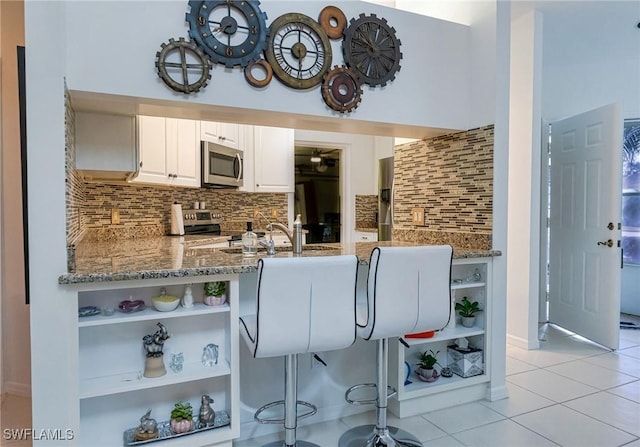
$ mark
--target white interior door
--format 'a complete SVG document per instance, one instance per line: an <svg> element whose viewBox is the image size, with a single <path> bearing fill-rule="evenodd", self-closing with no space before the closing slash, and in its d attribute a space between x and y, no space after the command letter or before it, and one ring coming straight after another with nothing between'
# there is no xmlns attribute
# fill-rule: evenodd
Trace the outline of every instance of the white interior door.
<svg viewBox="0 0 640 447"><path fill-rule="evenodd" d="M623 123L620 104L614 104L553 123L551 129L551 182L549 287L549 321L612 349L618 349L621 270L620 228L621 216L621 156Z"/></svg>

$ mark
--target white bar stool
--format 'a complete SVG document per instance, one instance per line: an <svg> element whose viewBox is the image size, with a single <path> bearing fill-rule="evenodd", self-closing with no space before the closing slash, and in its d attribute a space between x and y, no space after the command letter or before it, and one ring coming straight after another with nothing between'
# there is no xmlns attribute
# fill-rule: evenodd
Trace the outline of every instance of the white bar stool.
<svg viewBox="0 0 640 447"><path fill-rule="evenodd" d="M356 280L358 260L355 255L283 258L267 258L258 260L258 277L256 307L256 314L240 317L241 334L255 358L285 356L285 383L284 400L270 403L257 410L253 418L260 423L284 423L285 440L268 443L265 447L320 447L313 443L296 440L297 419L315 414L318 410L315 406L307 402L297 400L297 355L302 353L327 351L346 348L354 343L356 338L355 311ZM284 405L284 419L267 419L259 417L261 412L276 405ZM299 416L296 411L299 404L311 409Z"/></svg>
<svg viewBox="0 0 640 447"><path fill-rule="evenodd" d="M401 337L406 334L444 328L448 324L450 313L450 286L452 247L448 245L435 246L397 247L376 247L371 254L368 272L366 296L357 296L357 325L358 336L366 340L377 340L377 353L376 357L377 375L375 384L361 384L350 387L344 395L347 402L358 405L376 403L376 424L354 427L343 434L339 441L339 447L394 447L399 446L422 447L422 443L413 435L396 427L387 427L387 400L395 394L395 389L388 395L388 338ZM376 387L376 399L358 401L350 399L350 392L364 387Z"/></svg>

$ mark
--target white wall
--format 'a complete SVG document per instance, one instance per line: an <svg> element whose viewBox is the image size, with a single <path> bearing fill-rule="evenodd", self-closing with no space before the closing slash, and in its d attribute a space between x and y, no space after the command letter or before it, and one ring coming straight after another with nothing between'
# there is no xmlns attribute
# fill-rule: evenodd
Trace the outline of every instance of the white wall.
<svg viewBox="0 0 640 447"><path fill-rule="evenodd" d="M539 284L539 270L540 210L540 142L541 110L540 104L542 61L542 15L534 10L513 20L511 27L511 73L509 127L508 231L507 292L507 331L510 342L527 349L537 349L539 345L537 335Z"/></svg>
<svg viewBox="0 0 640 447"><path fill-rule="evenodd" d="M1 190L2 194L2 228L0 248L2 271L1 289L2 309L0 313L2 320L2 372L3 391L14 394L28 396L30 392L30 366L29 307L25 303L24 270L22 228L21 159L16 45L24 45L24 26L22 1L0 2L1 43L0 50L2 62L1 105L2 114L0 135L2 150Z"/></svg>
<svg viewBox="0 0 640 447"><path fill-rule="evenodd" d="M548 12L545 8L554 5L541 5L544 18L544 38L542 111L544 118L551 121L580 113L614 102L622 102L624 118L640 118L640 30L636 27L640 19L640 1L579 1L575 2L557 2L571 5L571 9L558 7Z"/></svg>
<svg viewBox="0 0 640 447"><path fill-rule="evenodd" d="M469 120L467 129L484 126L495 123L496 94L496 0L476 0L472 1L458 0L454 1L446 0L396 0L396 7L403 10L469 26L469 65L466 72L467 80L470 86L469 95L469 102L465 106L469 114Z"/></svg>
<svg viewBox="0 0 640 447"><path fill-rule="evenodd" d="M330 110L323 102L318 87L308 91L290 89L274 79L265 89L257 90L248 85L239 69L229 70L219 66L214 67L210 84L197 94L187 96L170 90L155 73L154 58L161 44L169 39L187 35L188 26L184 21L187 5L184 1L73 1L66 4L66 28L69 36L78 36L68 42L66 70L68 89L146 98L150 100L181 102L182 107L206 105L323 117L335 121L337 127L356 120L377 123L395 123L403 125L467 130L469 119L469 48L468 27L368 3L353 1L339 1L333 3L342 9L348 18L358 17L361 12L376 13L396 29L403 55L400 71L394 81L383 88L372 88L365 86L362 101L356 110L346 116ZM282 13L296 10L315 18L327 3L318 1L296 2L262 1L260 6L269 16L268 24ZM334 66L343 63L340 41L332 41ZM87 17L100 17L100 20L87 20ZM282 121L281 126L294 127Z"/></svg>
<svg viewBox="0 0 640 447"><path fill-rule="evenodd" d="M67 40L64 25L64 2L26 1L25 6L25 38L26 56L28 165L30 266L31 315L32 427L70 429L78 434L79 406L67 404L78 400L78 365L77 360L78 332L65 329L77 326L77 301L68 289L58 285L58 276L66 271L65 182L65 111L64 102L65 48ZM62 443L40 441L39 445L57 444Z"/></svg>

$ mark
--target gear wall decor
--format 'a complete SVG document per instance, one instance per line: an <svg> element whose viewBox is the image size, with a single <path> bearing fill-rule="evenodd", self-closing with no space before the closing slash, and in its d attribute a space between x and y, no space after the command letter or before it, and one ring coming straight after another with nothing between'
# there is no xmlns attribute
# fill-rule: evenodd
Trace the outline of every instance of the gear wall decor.
<svg viewBox="0 0 640 447"><path fill-rule="evenodd" d="M274 75L286 86L296 89L311 89L319 85L323 100L329 108L340 113L351 112L357 108L362 98L362 84L366 82L370 87L385 86L397 76L403 55L400 51L401 43L394 28L389 26L386 19L362 13L348 22L341 8L326 6L321 10L317 21L302 13L286 13L278 17L267 27L267 13L260 10L260 0L189 0L185 19L189 27L188 34L192 40L170 39L156 55L156 66L159 77L172 89L187 94L197 92L206 86L211 76L211 63L221 64L228 68L241 67L248 85L258 88L268 87ZM329 39L342 39L342 50L345 65L330 69L332 61L332 47Z"/></svg>
<svg viewBox="0 0 640 447"><path fill-rule="evenodd" d="M325 102L332 109L342 113L346 112L350 112L356 108L361 101L362 89L357 76L354 71L344 66L336 66L331 70L325 74L322 87L322 95Z"/></svg>
<svg viewBox="0 0 640 447"><path fill-rule="evenodd" d="M395 75L400 69L400 61L402 57L400 50L401 41L396 37L394 28L389 26L386 19L377 17L374 13L368 16L361 14L358 19L351 19L350 24L344 31L343 52L346 65L357 71L362 81L371 86L385 86L387 82L395 79Z"/></svg>
<svg viewBox="0 0 640 447"><path fill-rule="evenodd" d="M187 94L197 92L206 85L211 78L210 71L210 62L197 45L191 41L186 41L183 37L176 41L172 37L168 43L161 43L161 50L156 53L156 61L155 63L159 77L173 90Z"/></svg>

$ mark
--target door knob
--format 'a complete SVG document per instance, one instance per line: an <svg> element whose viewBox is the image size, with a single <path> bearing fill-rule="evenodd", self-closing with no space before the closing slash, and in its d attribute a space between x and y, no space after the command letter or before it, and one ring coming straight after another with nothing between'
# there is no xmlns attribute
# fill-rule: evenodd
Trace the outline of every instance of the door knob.
<svg viewBox="0 0 640 447"><path fill-rule="evenodd" d="M597 242L597 245L600 246L604 246L613 247L613 241L614 240L610 239L605 242L599 241L601 242Z"/></svg>

